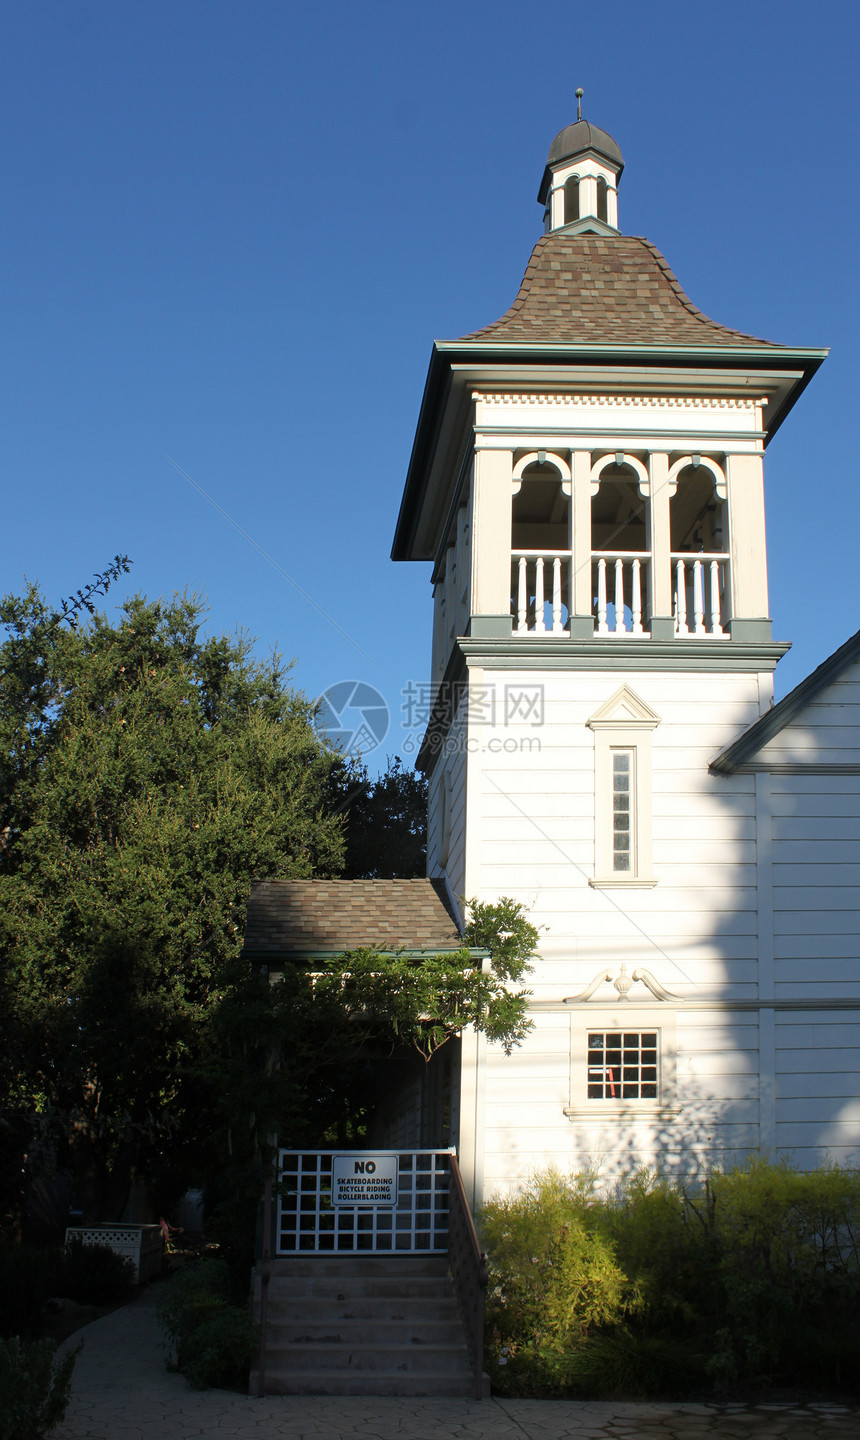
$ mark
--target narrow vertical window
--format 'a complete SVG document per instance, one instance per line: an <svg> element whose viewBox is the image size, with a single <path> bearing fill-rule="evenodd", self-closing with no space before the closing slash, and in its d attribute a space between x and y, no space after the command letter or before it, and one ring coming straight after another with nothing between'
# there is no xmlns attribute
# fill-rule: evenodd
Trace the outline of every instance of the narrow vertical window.
<svg viewBox="0 0 860 1440"><path fill-rule="evenodd" d="M597 183L597 218L608 223L608 189L606 180L599 176Z"/></svg>
<svg viewBox="0 0 860 1440"><path fill-rule="evenodd" d="M564 223L568 224L580 219L579 179L573 176L566 181L564 187Z"/></svg>
<svg viewBox="0 0 860 1440"><path fill-rule="evenodd" d="M613 851L613 872L631 875L634 871L633 837L634 831L633 805L634 801L634 752L630 750L612 750Z"/></svg>

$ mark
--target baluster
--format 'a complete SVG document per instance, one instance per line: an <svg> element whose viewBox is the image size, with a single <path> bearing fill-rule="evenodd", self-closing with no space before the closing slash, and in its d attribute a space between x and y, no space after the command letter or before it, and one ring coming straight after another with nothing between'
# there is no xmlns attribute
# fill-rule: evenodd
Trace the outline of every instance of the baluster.
<svg viewBox="0 0 860 1440"><path fill-rule="evenodd" d="M632 593L631 597L632 633L636 635L643 635L642 618L641 585L641 568L639 559L635 558L632 563Z"/></svg>
<svg viewBox="0 0 860 1440"><path fill-rule="evenodd" d="M543 557L538 557L536 563L535 590L535 620L534 629L535 633L545 633L544 604L544 562Z"/></svg>
<svg viewBox="0 0 860 1440"><path fill-rule="evenodd" d="M623 561L616 558L615 567L615 632L620 633L625 630L624 617Z"/></svg>
<svg viewBox="0 0 860 1440"><path fill-rule="evenodd" d="M710 564L710 630L715 635L724 635L721 623L720 588L719 562L712 560Z"/></svg>
<svg viewBox="0 0 860 1440"><path fill-rule="evenodd" d="M527 632L527 600L528 596L527 575L527 562L525 556L520 556L518 563L518 592L517 615L517 628L519 633Z"/></svg>
<svg viewBox="0 0 860 1440"><path fill-rule="evenodd" d="M686 619L686 581L685 564L684 560L678 560L676 568L676 622L678 635L685 636L689 634Z"/></svg>
<svg viewBox="0 0 860 1440"><path fill-rule="evenodd" d="M606 560L601 557L598 561L598 634L608 634L607 619L606 576Z"/></svg>
<svg viewBox="0 0 860 1440"><path fill-rule="evenodd" d="M555 557L553 563L553 589L552 612L552 627L553 633L562 633L561 610L561 557Z"/></svg>
<svg viewBox="0 0 860 1440"><path fill-rule="evenodd" d="M693 595L695 630L696 634L705 634L704 614L703 571L702 562L696 559L693 566Z"/></svg>

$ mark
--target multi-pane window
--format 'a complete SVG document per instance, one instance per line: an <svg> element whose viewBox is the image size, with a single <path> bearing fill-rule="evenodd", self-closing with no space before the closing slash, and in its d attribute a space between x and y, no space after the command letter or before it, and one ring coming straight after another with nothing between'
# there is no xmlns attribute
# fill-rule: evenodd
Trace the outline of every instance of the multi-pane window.
<svg viewBox="0 0 860 1440"><path fill-rule="evenodd" d="M634 752L630 750L616 750L612 750L612 797L613 811L612 868L615 873L633 874L635 866L633 843Z"/></svg>
<svg viewBox="0 0 860 1440"><path fill-rule="evenodd" d="M658 1033L654 1031L599 1031L588 1034L587 1079L588 1100L638 1100L658 1098L658 1074L659 1054Z"/></svg>

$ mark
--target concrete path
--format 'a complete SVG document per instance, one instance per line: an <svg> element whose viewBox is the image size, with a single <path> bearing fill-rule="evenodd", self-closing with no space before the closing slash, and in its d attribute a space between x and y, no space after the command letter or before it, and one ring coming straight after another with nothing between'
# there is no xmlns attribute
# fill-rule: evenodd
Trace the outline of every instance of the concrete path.
<svg viewBox="0 0 860 1440"><path fill-rule="evenodd" d="M75 1367L73 1395L64 1423L52 1432L51 1440L244 1440L337 1440L354 1436L364 1440L569 1440L700 1440L860 1440L860 1408L826 1404L797 1407L789 1405L731 1406L506 1400L474 1402L445 1398L423 1399L296 1397L252 1398L223 1391L194 1391L182 1376L166 1371L164 1344L154 1316L159 1286L150 1286L130 1304L78 1331L61 1349L84 1342Z"/></svg>

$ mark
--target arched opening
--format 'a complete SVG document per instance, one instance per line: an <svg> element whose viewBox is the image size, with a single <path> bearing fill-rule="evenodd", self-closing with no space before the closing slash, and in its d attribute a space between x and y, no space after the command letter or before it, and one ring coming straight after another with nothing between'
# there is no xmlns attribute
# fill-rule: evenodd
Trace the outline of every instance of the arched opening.
<svg viewBox="0 0 860 1440"><path fill-rule="evenodd" d="M564 183L564 223L568 224L580 219L580 182L578 177L572 176Z"/></svg>
<svg viewBox="0 0 860 1440"><path fill-rule="evenodd" d="M690 463L678 473L675 491L670 500L670 541L672 564L673 601L676 634L723 634L729 618L728 549L726 529L726 503L718 496L716 477L707 465Z"/></svg>
<svg viewBox="0 0 860 1440"><path fill-rule="evenodd" d="M570 500L564 489L559 471L551 461L535 461L524 469L519 490L512 499L512 604L516 632L562 633L567 623L569 610L570 557Z"/></svg>
<svg viewBox="0 0 860 1440"><path fill-rule="evenodd" d="M592 594L598 634L644 634L647 629L647 568L650 561L647 502L640 494L638 474L630 464L613 462L602 470L597 491L592 497L591 512L592 558Z"/></svg>
<svg viewBox="0 0 860 1440"><path fill-rule="evenodd" d="M608 223L608 188L607 181L602 177L598 177L597 182L597 218L602 221Z"/></svg>

